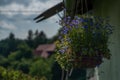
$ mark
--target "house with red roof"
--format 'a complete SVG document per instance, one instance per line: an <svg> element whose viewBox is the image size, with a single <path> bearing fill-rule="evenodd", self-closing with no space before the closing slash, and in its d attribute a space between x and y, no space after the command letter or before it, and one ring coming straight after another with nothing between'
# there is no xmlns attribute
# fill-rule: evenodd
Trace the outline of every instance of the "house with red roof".
<svg viewBox="0 0 120 80"><path fill-rule="evenodd" d="M37 56L39 56L44 58L48 58L50 56L54 53L56 46L55 48L55 44L41 44L43 45L39 45L34 51L34 55Z"/></svg>

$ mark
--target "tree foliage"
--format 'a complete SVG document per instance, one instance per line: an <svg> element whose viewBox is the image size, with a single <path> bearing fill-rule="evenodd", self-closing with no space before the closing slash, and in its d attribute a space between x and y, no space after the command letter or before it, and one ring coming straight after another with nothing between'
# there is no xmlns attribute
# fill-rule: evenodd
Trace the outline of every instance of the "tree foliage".
<svg viewBox="0 0 120 80"><path fill-rule="evenodd" d="M7 38L2 40L0 40L0 66L3 66L1 67L0 67L0 80L18 80L18 79L22 80L35 80L37 79L32 79L33 78L29 79L28 79L26 74L28 74L32 76L33 76L37 76L41 79L38 80L45 80L47 79L52 80L50 79L52 76L51 69L53 62L53 57L47 58L49 59L44 59L40 57L34 57L33 52L33 51L37 46L41 44L52 43L54 39L52 38L48 39L45 33L42 31L38 32L40 31L36 30L35 33L31 30L28 31L28 37L27 35L26 39L20 39L16 38L14 33L11 32ZM5 72L9 71L9 73L8 74ZM3 73L1 70L4 70ZM14 77L16 76L16 78L12 78ZM25 73L25 77L24 75ZM25 78L22 78L23 77Z"/></svg>
<svg viewBox="0 0 120 80"><path fill-rule="evenodd" d="M11 69L6 69L2 67L0 67L0 80L41 80L43 79L39 79L36 77L31 77L30 75L24 74L24 73L20 71L16 71Z"/></svg>

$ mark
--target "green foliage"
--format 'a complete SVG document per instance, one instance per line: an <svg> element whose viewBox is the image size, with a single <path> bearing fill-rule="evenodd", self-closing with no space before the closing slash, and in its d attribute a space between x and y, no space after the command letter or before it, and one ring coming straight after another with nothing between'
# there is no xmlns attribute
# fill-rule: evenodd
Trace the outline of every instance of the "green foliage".
<svg viewBox="0 0 120 80"><path fill-rule="evenodd" d="M9 35L9 39L14 40L15 39L15 35L11 32Z"/></svg>
<svg viewBox="0 0 120 80"><path fill-rule="evenodd" d="M38 77L32 77L29 75L25 74L20 71L15 71L11 69L6 69L2 67L0 67L0 80L41 80L43 80L39 78L39 79L36 78ZM46 80L45 78L44 80Z"/></svg>
<svg viewBox="0 0 120 80"><path fill-rule="evenodd" d="M12 52L13 52L17 50L17 46L22 43L23 43L23 41L18 39L12 38L6 38L8 39L1 40L0 43L0 54L6 57Z"/></svg>
<svg viewBox="0 0 120 80"><path fill-rule="evenodd" d="M39 33L35 32L37 33L34 39L34 48L35 48L40 44L44 44L48 42L48 40L45 33L42 31L38 34Z"/></svg>
<svg viewBox="0 0 120 80"><path fill-rule="evenodd" d="M25 46L27 44L26 48L27 46L31 48L32 48L32 49L37 47L37 46L41 44L45 44L49 42L50 43L51 43L55 40L51 38L52 39L49 39L47 38L45 33L43 31L39 32L37 29L35 33L34 34L32 30L30 30L28 31L28 35L27 39L22 40L20 39L15 38L15 35L12 33L9 34L8 38L4 39L0 41L0 54L6 57L10 54L10 53L15 52L19 49L18 46L23 44Z"/></svg>
<svg viewBox="0 0 120 80"><path fill-rule="evenodd" d="M37 29L34 34L32 30L29 30L28 32L28 36L26 40L26 42L28 45L29 46L32 48L36 48L39 44L45 44L49 42L52 42L54 41L51 39L47 39L46 35L43 31L39 32ZM51 41L51 40L52 40L52 41Z"/></svg>
<svg viewBox="0 0 120 80"><path fill-rule="evenodd" d="M48 80L46 79L50 80L52 76L51 72L51 68L53 64L54 60L53 62L53 58L52 56L48 59L44 59L40 57L38 58L34 57L33 53L33 49L35 49L38 45L43 44L49 43L53 43L56 38L55 36L55 38L47 39L46 35L42 30L41 32L37 31L36 30L35 34L30 30L29 29L28 36L27 38L23 40L15 38L15 35L12 33L9 34L8 38L4 39L0 41L0 66L3 66L1 67L3 68L0 67L0 80L20 80L18 79L23 80L35 80L33 79L29 79L27 78L23 79L22 76L25 77L22 75L24 75L23 73L27 74L31 74L33 76L39 76L40 79L36 79L39 80ZM16 78L12 78L16 76L18 78L14 79ZM2 74L2 72L1 69L4 70ZM7 68L8 68L8 70L4 69ZM26 74L25 76L27 76ZM14 71L15 70L17 71ZM18 75L15 75L16 74Z"/></svg>
<svg viewBox="0 0 120 80"><path fill-rule="evenodd" d="M22 58L20 62L19 60L19 64L17 64L16 68L14 65L14 69L19 70L20 70L25 73L28 74L30 70L29 67L30 69L31 63L33 61L26 59Z"/></svg>
<svg viewBox="0 0 120 80"><path fill-rule="evenodd" d="M33 57L32 50L26 43L22 43L24 44L20 44L18 47L19 52L20 50L21 56L22 58L26 58L29 59Z"/></svg>
<svg viewBox="0 0 120 80"><path fill-rule="evenodd" d="M19 60L20 60L22 56L21 55L20 51L15 51L17 52L12 52L9 56L8 54L8 58L10 61Z"/></svg>
<svg viewBox="0 0 120 80"><path fill-rule="evenodd" d="M32 30L29 30L28 32L28 36L26 42L30 47L33 47L34 43L33 45L33 39L34 35Z"/></svg>
<svg viewBox="0 0 120 80"><path fill-rule="evenodd" d="M23 44L19 44L17 48L18 50L14 52L12 52L9 56L8 54L8 59L12 61L17 60L21 60L23 58L29 59L33 57L32 50L26 43L21 43Z"/></svg>
<svg viewBox="0 0 120 80"><path fill-rule="evenodd" d="M36 59L32 65L31 64L30 70L30 74L34 76L35 76L35 75L40 77L44 76L48 78L49 79L51 79L52 76L51 71L52 66L53 62L53 58L52 57L48 59L46 59L40 58Z"/></svg>
<svg viewBox="0 0 120 80"><path fill-rule="evenodd" d="M6 58L0 55L0 65L7 68L9 66L10 66L9 60Z"/></svg>
<svg viewBox="0 0 120 80"><path fill-rule="evenodd" d="M32 49L25 43L23 43L17 46L19 47L17 48L18 50L14 52L13 52L9 55L8 56L9 64L12 66L8 66L16 70L20 70L24 72L25 73L29 73L29 68L32 61L31 61L33 58ZM30 61L30 59L31 59L31 60Z"/></svg>

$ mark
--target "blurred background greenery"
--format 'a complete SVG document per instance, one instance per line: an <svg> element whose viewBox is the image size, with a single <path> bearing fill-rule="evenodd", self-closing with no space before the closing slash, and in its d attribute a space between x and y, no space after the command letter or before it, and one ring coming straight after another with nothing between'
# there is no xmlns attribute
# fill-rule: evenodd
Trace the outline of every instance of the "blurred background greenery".
<svg viewBox="0 0 120 80"><path fill-rule="evenodd" d="M54 53L49 57L45 58L40 56L36 56L34 55L34 51L39 45L48 44L52 44L57 39L57 35L51 38L47 38L45 33L43 31L39 32L37 29L35 33L31 30L28 31L28 37L27 35L26 39L19 39L15 37L15 34L11 33L10 32L9 36L5 39L0 40L0 80L61 80L61 73L62 71L60 67L57 63L54 58ZM81 80L85 80L85 75L86 75L85 70L76 70L76 68L73 72L73 74L70 79L71 80L76 80L81 78ZM82 79L83 77L84 79Z"/></svg>

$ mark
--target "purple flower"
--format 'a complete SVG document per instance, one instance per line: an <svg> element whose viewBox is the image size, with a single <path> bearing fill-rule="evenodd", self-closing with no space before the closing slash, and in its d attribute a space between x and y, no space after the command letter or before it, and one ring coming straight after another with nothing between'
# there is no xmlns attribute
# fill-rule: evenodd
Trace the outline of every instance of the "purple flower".
<svg viewBox="0 0 120 80"><path fill-rule="evenodd" d="M72 27L75 25L71 23L70 22L69 26Z"/></svg>
<svg viewBox="0 0 120 80"><path fill-rule="evenodd" d="M67 20L66 16L63 20L65 23Z"/></svg>
<svg viewBox="0 0 120 80"><path fill-rule="evenodd" d="M63 47L58 51L62 54L65 53L65 52L68 48L68 46L65 46Z"/></svg>
<svg viewBox="0 0 120 80"><path fill-rule="evenodd" d="M77 25L81 22L78 20L72 20L72 24Z"/></svg>
<svg viewBox="0 0 120 80"><path fill-rule="evenodd" d="M63 49L59 50L60 53L62 54L66 51Z"/></svg>
<svg viewBox="0 0 120 80"><path fill-rule="evenodd" d="M76 16L75 15L75 19L80 20L80 17Z"/></svg>
<svg viewBox="0 0 120 80"><path fill-rule="evenodd" d="M66 12L66 8L62 9Z"/></svg>
<svg viewBox="0 0 120 80"><path fill-rule="evenodd" d="M67 18L66 16L63 20L65 24L69 24L71 19L71 17L69 15Z"/></svg>
<svg viewBox="0 0 120 80"><path fill-rule="evenodd" d="M59 36L58 39L62 39L62 36Z"/></svg>
<svg viewBox="0 0 120 80"><path fill-rule="evenodd" d="M66 51L68 47L69 46L66 46L62 47L63 50Z"/></svg>
<svg viewBox="0 0 120 80"><path fill-rule="evenodd" d="M67 17L69 21L71 18L70 16Z"/></svg>

